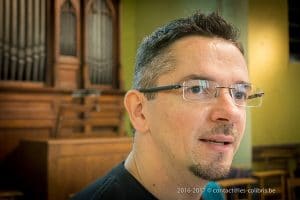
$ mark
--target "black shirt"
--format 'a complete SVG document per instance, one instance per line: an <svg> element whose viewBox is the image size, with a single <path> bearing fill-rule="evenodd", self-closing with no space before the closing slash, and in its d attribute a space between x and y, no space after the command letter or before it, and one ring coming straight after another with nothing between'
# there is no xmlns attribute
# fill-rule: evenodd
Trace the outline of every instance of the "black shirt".
<svg viewBox="0 0 300 200"><path fill-rule="evenodd" d="M128 200L153 200L157 199L138 182L127 170L124 166L124 161L114 168L106 175L102 178L99 179L75 195L72 200Z"/></svg>

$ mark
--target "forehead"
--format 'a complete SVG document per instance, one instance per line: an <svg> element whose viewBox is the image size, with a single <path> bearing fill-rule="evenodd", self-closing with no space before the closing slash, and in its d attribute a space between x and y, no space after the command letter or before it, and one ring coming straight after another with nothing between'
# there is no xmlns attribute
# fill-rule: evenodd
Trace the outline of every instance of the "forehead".
<svg viewBox="0 0 300 200"><path fill-rule="evenodd" d="M249 82L248 72L246 63L244 57L238 48L230 42L219 38L212 38L200 36L187 36L173 43L170 47L172 53L175 60L175 70L170 74L161 76L161 80L177 82L184 78L193 75L199 76L225 84L229 84L237 82Z"/></svg>

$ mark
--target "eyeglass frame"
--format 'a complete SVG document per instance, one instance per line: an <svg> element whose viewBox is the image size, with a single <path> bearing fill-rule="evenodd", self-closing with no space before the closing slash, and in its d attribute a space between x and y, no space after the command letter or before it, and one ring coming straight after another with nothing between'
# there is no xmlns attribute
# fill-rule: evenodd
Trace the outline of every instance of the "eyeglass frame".
<svg viewBox="0 0 300 200"><path fill-rule="evenodd" d="M142 93L154 93L158 92L163 91L173 90L183 88L188 86L184 86L185 81L186 82L185 80L182 84L176 83L178 84L159 86L147 88L138 88L137 90ZM232 85L236 85L237 84L233 84L228 87L229 86L221 86L217 83L215 84L219 86L214 87L216 88L216 89L228 88L230 92L229 92L231 97L233 98L233 101L235 105L246 107L258 107L261 105L255 106L249 106L245 105L245 106L237 104L232 96L232 94L231 90L236 88L232 87ZM255 93L247 97L247 99L253 99L259 97L261 97L266 93L262 92L258 92L260 93ZM250 83L240 83L238 84L253 85ZM200 81L207 81L209 80L197 79ZM184 90L183 93L183 99L188 100L190 100L185 98L184 97ZM217 89L217 91L217 95L219 91ZM217 97L218 95L214 96ZM196 79L191 79L194 80ZM187 81L189 81L188 79Z"/></svg>

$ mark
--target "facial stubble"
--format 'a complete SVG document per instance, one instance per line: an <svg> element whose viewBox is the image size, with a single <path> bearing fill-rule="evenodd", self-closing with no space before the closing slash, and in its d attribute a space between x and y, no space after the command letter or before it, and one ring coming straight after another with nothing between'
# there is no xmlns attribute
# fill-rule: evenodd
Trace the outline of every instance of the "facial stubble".
<svg viewBox="0 0 300 200"><path fill-rule="evenodd" d="M196 176L202 179L209 180L214 180L219 179L224 177L229 173L230 167L219 165L217 164L220 163L224 158L224 154L222 153L218 153L218 154L215 158L215 159L208 163L202 164L204 163L193 164L189 166L189 171L193 173Z"/></svg>
<svg viewBox="0 0 300 200"><path fill-rule="evenodd" d="M198 177L207 180L214 180L219 179L224 177L229 174L230 169L230 165L226 166L222 165L220 165L224 160L226 156L223 152L218 152L217 155L206 155L211 157L213 158L209 162L205 162L193 164L188 167L189 171ZM217 134L232 135L235 139L236 141L237 135L237 131L231 123L222 123L220 124L219 124L213 128L211 130L209 134L215 135Z"/></svg>

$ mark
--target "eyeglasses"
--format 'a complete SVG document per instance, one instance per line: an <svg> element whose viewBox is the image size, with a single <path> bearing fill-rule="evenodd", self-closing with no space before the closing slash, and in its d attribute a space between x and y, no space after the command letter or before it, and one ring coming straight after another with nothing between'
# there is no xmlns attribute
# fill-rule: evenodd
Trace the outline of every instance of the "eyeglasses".
<svg viewBox="0 0 300 200"><path fill-rule="evenodd" d="M190 101L197 101L206 103L210 102L214 98L219 97L219 90L223 88L228 88L230 96L231 96L236 106L251 107L257 107L261 106L262 102L262 98L265 93L260 89L255 88L252 84L248 83L239 83L228 86L230 87L221 86L214 81L208 80L189 80L182 83L183 84L178 84L162 86L147 88L141 88L137 90L143 93L151 93L169 90L179 89L182 88L183 90L183 99Z"/></svg>

